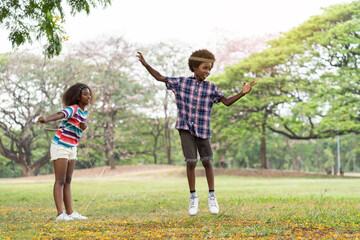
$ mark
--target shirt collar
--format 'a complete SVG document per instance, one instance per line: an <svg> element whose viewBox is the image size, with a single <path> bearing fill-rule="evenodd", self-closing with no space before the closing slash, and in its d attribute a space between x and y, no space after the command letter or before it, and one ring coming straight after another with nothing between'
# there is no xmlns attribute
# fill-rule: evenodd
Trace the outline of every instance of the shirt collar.
<svg viewBox="0 0 360 240"><path fill-rule="evenodd" d="M206 81L206 79L202 81L198 81L196 77L194 76L196 75L191 75L190 78L195 80L199 83L202 83Z"/></svg>

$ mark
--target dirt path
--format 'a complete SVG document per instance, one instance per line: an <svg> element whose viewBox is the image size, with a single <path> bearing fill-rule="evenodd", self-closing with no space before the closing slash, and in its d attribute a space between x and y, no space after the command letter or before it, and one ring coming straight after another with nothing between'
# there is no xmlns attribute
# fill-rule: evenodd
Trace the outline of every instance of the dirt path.
<svg viewBox="0 0 360 240"><path fill-rule="evenodd" d="M109 166L86 169L79 169L74 171L74 177L87 177L91 178L96 177L109 177L127 174L154 175L160 175L158 174L173 176L184 177L186 176L185 167L183 166L157 165L127 165L125 166L116 166L116 169L111 170ZM228 175L233 176L256 177L340 177L338 176L328 176L323 173L304 172L300 172L284 170L262 169L216 169L214 171L215 175ZM0 181L18 181L33 180L37 181L54 179L54 174L47 174L49 175L44 175L28 177L0 179ZM202 166L198 166L196 170L196 176L205 176L204 168ZM345 174L345 177L360 177L349 174L350 175Z"/></svg>

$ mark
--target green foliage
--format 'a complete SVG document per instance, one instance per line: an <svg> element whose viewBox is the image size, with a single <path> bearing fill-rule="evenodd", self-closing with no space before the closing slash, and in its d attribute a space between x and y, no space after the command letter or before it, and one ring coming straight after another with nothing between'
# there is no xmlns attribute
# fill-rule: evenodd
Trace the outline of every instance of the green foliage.
<svg viewBox="0 0 360 240"><path fill-rule="evenodd" d="M240 91L242 83L256 80L258 83L249 94L228 109L221 107L215 107L213 115L214 119L213 125L217 133L216 139L221 142L226 140L232 144L237 139L236 135L244 135L244 132L250 132L253 138L266 137L268 140L272 138L266 130L281 134L291 139L308 140L312 139L329 138L350 133L360 134L359 114L360 76L358 69L360 62L359 53L360 38L359 34L360 28L360 1L355 1L349 4L335 5L325 9L323 14L312 18L278 38L268 42L268 48L261 52L253 54L240 62L227 68L224 74L213 77L212 80L222 88L226 94L231 96Z"/></svg>
<svg viewBox="0 0 360 240"><path fill-rule="evenodd" d="M10 31L9 38L14 48L22 45L27 42L31 43L35 40L39 41L44 38L46 39L47 43L44 47L44 53L49 57L60 54L62 47L62 36L65 32L61 23L65 22L65 14L62 0L46 0L48 1L36 0L25 1L19 0L3 0L0 4L0 26ZM86 1L82 0L70 0L66 1L70 8L70 13L74 15L81 12L90 13L90 8L100 5L105 6L111 4L111 0L90 0Z"/></svg>

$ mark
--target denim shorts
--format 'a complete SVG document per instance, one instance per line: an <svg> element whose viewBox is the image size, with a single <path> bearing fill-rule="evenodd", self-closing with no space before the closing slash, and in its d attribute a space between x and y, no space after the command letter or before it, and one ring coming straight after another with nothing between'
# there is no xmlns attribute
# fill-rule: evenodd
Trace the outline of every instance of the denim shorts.
<svg viewBox="0 0 360 240"><path fill-rule="evenodd" d="M213 153L212 151L210 139L204 139L193 136L188 130L183 130L179 129L179 133L181 140L182 148L186 163L187 162L197 162L197 152L199 152L201 162L202 161L213 160Z"/></svg>
<svg viewBox="0 0 360 240"><path fill-rule="evenodd" d="M77 147L73 147L69 148L53 143L51 143L50 152L50 161L53 161L61 158L71 160L76 160L77 158Z"/></svg>

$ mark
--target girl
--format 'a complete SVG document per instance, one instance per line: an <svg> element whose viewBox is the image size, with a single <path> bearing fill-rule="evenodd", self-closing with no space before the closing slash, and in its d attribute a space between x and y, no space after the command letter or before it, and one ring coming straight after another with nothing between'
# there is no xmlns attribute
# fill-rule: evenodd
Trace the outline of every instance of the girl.
<svg viewBox="0 0 360 240"><path fill-rule="evenodd" d="M70 184L77 156L77 146L83 132L87 128L86 121L88 113L86 106L94 102L94 98L91 90L86 84L78 83L66 90L62 97L62 102L66 108L60 112L45 118L41 116L38 120L38 122L43 123L63 119L60 127L52 140L50 150L51 160L53 163L55 175L55 181L53 191L54 199L58 214L55 220L62 220L87 219L87 217L81 215L75 211L73 211L72 204ZM63 202L65 206L66 212L63 211Z"/></svg>

